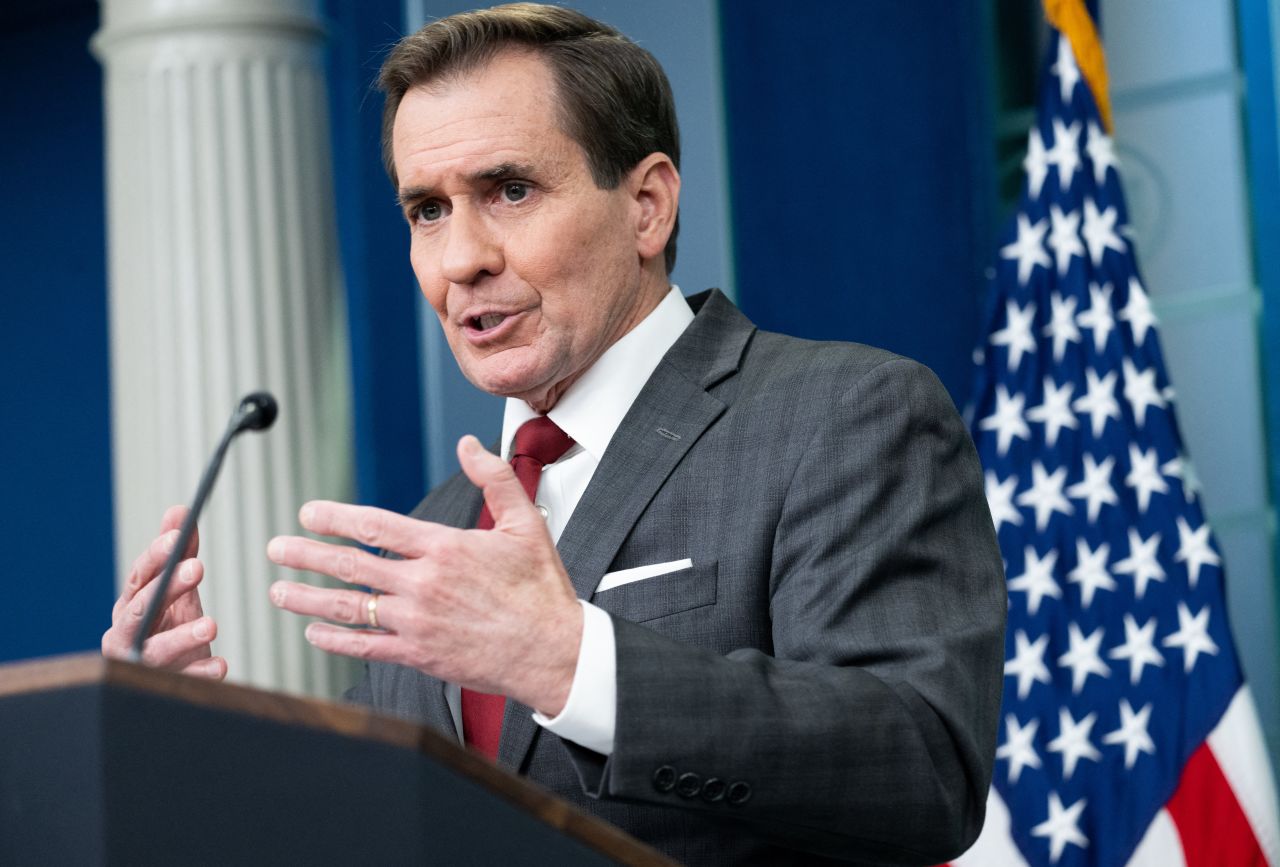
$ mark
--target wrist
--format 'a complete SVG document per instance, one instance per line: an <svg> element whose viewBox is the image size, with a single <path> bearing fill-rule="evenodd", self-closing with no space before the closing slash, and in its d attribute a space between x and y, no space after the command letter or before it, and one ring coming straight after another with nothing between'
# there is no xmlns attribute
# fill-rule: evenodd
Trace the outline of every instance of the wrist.
<svg viewBox="0 0 1280 867"><path fill-rule="evenodd" d="M582 607L575 598L570 604L561 609L553 627L549 630L542 648L546 651L545 661L541 667L544 673L539 694L528 704L545 717L557 717L566 706L572 687L581 647L584 617Z"/></svg>

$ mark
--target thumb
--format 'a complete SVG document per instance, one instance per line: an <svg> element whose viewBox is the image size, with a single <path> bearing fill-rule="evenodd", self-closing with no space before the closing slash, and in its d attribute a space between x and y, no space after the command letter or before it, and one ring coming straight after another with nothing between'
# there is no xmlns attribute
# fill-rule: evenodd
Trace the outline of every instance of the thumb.
<svg viewBox="0 0 1280 867"><path fill-rule="evenodd" d="M510 528L532 521L538 514L510 464L484 448L474 436L466 435L459 440L457 452L461 468L470 481L483 492L484 500L494 521L495 527Z"/></svg>

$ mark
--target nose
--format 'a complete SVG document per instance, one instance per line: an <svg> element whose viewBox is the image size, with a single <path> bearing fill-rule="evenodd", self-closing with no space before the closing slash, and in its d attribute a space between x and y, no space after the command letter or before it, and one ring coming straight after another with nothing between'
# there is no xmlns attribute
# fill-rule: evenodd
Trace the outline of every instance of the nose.
<svg viewBox="0 0 1280 867"><path fill-rule="evenodd" d="M502 247L491 226L487 225L482 215L468 207L456 207L450 216L441 263L442 276L453 284L469 284L486 275L497 275L503 268Z"/></svg>

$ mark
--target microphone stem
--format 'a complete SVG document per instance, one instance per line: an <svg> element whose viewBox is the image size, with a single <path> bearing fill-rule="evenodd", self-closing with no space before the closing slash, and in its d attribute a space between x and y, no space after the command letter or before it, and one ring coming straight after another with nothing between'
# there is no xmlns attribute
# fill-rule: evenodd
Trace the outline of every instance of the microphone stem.
<svg viewBox="0 0 1280 867"><path fill-rule="evenodd" d="M129 661L142 663L143 645L163 610L165 597L177 565L183 557L197 526L197 521L206 499L218 475L226 453L232 440L241 430L242 415L238 411L233 416L200 480L195 496L180 530L178 538L168 557L144 616L129 656Z"/></svg>

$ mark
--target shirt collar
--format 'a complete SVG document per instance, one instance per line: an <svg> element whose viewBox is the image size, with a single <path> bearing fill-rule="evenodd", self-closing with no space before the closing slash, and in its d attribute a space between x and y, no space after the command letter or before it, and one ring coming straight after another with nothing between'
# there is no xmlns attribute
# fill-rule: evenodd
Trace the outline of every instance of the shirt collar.
<svg viewBox="0 0 1280 867"><path fill-rule="evenodd" d="M547 415L598 463L617 429L662 358L695 317L677 286L673 286L658 306L630 331L608 348L601 356L563 395ZM508 458L515 433L522 424L539 415L519 398L508 398L505 403L501 455Z"/></svg>

